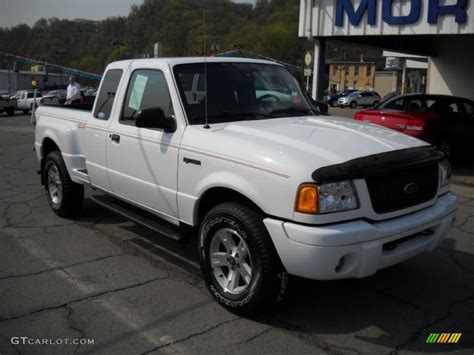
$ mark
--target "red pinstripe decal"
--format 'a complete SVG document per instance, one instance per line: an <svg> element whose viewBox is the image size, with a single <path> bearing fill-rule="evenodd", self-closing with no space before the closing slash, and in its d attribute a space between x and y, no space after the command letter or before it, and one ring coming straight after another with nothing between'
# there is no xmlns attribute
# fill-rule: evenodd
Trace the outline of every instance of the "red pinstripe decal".
<svg viewBox="0 0 474 355"><path fill-rule="evenodd" d="M213 154L198 150L187 148L181 147L180 149L198 154L205 155L205 156L230 162L258 170L272 174L278 176L286 178L289 178L289 175L266 168L255 165L241 161L226 157Z"/></svg>

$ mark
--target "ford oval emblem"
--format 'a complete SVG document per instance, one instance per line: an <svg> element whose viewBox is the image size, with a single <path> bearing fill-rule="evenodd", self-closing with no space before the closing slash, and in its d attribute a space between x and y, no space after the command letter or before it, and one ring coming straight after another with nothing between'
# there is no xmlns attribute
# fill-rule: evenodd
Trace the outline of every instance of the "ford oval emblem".
<svg viewBox="0 0 474 355"><path fill-rule="evenodd" d="M418 185L415 183L408 183L408 184L404 186L403 191L407 194L412 194L418 191Z"/></svg>

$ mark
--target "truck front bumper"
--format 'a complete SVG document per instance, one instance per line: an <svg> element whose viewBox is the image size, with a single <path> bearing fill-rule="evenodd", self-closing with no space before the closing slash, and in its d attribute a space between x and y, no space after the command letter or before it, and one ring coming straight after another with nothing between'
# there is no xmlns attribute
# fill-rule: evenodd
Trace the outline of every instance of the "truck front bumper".
<svg viewBox="0 0 474 355"><path fill-rule="evenodd" d="M373 274L378 270L401 262L425 251L433 250L444 238L454 222L458 200L454 194L448 193L438 198L435 204L422 210L388 220L371 222L360 220L321 226L310 226L292 223L269 218L264 219L264 223L273 241L279 255L288 273L306 278L323 280L349 278L362 278Z"/></svg>

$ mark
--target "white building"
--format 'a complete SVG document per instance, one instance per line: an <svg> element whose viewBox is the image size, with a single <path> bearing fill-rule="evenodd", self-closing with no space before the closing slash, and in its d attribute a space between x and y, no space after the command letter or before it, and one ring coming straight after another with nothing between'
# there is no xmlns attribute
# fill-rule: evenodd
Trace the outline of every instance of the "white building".
<svg viewBox="0 0 474 355"><path fill-rule="evenodd" d="M314 68L313 93L321 93L324 73L325 54L324 50L326 38L335 39L358 45L374 46L387 50L428 57L428 73L426 86L428 93L447 94L474 99L474 8L473 1L465 0L300 0L299 36L314 40Z"/></svg>

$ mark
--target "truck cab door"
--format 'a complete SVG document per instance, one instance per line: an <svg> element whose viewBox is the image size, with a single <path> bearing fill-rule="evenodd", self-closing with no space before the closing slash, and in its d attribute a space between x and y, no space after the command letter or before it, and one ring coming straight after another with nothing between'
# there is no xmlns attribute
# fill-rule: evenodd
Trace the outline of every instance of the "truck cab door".
<svg viewBox="0 0 474 355"><path fill-rule="evenodd" d="M88 174L92 184L97 187L107 191L111 190L110 182L108 177L107 168L106 145L108 137L108 130L113 112L115 97L123 73L123 69L109 69L105 75L100 87L94 107L92 116L87 123L86 129L84 149L86 157L86 165Z"/></svg>
<svg viewBox="0 0 474 355"><path fill-rule="evenodd" d="M25 109L26 105L25 105L27 93L25 92L23 92L20 97L18 101L18 107L22 109Z"/></svg>
<svg viewBox="0 0 474 355"><path fill-rule="evenodd" d="M174 107L179 108L179 101L176 91L172 85L173 81L168 65L162 63L154 64L152 69L143 69L142 64L138 63L129 67L128 84L125 90L121 90L120 97L124 97L124 102L119 105L121 110L112 121L109 130L109 136L107 140L107 154L108 172L113 193L134 204L145 208L171 222L176 223L178 218L177 201L178 148L185 125L178 122L176 131L172 133L165 132L161 129L154 129L135 126L135 118L138 112L146 108L161 108L167 117L175 115Z"/></svg>

